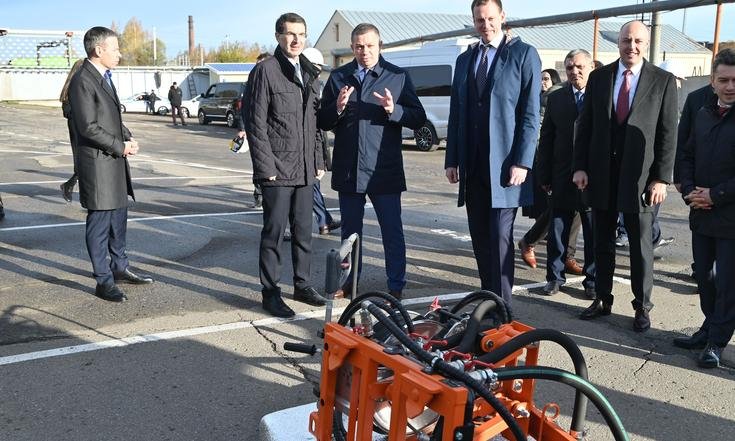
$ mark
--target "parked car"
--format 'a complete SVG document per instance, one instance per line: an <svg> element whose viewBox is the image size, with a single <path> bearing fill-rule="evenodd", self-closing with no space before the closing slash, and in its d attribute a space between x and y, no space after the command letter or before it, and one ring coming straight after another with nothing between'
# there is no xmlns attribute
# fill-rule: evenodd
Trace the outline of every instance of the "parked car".
<svg viewBox="0 0 735 441"><path fill-rule="evenodd" d="M148 92L142 92L120 100L120 108L122 113L129 112L147 112L147 102ZM170 111L168 102L163 100L159 94L157 94L155 105L156 112L160 115L167 115Z"/></svg>
<svg viewBox="0 0 735 441"><path fill-rule="evenodd" d="M188 100L182 100L181 109L183 114L187 119L193 115L198 115L200 104L201 96L196 96Z"/></svg>
<svg viewBox="0 0 735 441"><path fill-rule="evenodd" d="M437 149L441 140L446 139L449 113L452 80L455 61L458 55L465 51L470 43L477 40L461 38L427 43L416 49L389 51L382 53L386 60L406 70L414 85L418 96L426 112L427 120L425 124L417 130L403 129L403 138L414 138L418 149L422 151L433 151Z"/></svg>
<svg viewBox="0 0 735 441"><path fill-rule="evenodd" d="M211 85L206 92L201 94L199 101L198 119L200 124L207 124L212 121L222 121L226 122L227 126L232 128L237 126L240 111L241 101L246 83L242 82L222 82Z"/></svg>

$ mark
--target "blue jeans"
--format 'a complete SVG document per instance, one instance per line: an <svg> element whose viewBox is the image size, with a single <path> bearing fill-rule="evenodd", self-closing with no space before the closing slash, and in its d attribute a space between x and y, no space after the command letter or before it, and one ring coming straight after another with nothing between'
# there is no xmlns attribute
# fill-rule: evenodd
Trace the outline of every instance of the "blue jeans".
<svg viewBox="0 0 735 441"><path fill-rule="evenodd" d="M333 219L331 215L327 210L325 205L325 201L320 189L320 181L317 180L313 187L313 212L316 218L317 226L320 227L324 227L332 223Z"/></svg>

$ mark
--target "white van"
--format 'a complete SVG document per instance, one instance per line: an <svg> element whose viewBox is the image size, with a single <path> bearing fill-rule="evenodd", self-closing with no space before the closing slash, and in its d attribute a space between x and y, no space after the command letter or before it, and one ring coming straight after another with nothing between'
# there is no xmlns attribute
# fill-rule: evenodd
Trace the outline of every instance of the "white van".
<svg viewBox="0 0 735 441"><path fill-rule="evenodd" d="M405 69L408 73L416 89L417 94L426 112L427 120L424 126L415 131L403 128L403 138L415 138L417 147L420 151L433 151L438 148L440 140L446 139L450 102L451 86L456 58L467 49L469 45L477 41L477 38L459 38L425 43L420 48L388 50L381 53L387 61Z"/></svg>

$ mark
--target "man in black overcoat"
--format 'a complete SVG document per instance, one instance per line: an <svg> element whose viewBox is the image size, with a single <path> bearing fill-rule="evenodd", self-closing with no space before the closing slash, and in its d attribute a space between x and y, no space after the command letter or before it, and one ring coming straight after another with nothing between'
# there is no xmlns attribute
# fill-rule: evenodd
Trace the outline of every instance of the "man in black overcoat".
<svg viewBox="0 0 735 441"><path fill-rule="evenodd" d="M631 286L634 297L632 304L635 311L634 330L642 333L650 328L651 295L653 287L653 248L651 228L654 206L663 202L672 176L677 134L677 92L675 76L646 61L643 57L648 50L650 35L645 25L638 21L630 21L621 28L618 39L620 59L591 73L587 87L584 110L579 120L574 146L574 183L581 189L587 190L590 205L593 209L596 273L596 299L579 317L587 320L611 313L613 301L612 280L615 267L615 235L618 212L622 212L630 243Z"/></svg>
<svg viewBox="0 0 735 441"><path fill-rule="evenodd" d="M147 284L154 282L151 278L137 275L130 270L126 249L126 235L128 196L134 197L127 157L138 153L139 147L129 130L122 123L119 100L112 79L111 70L119 63L120 55L117 34L108 28L94 26L84 35L84 45L88 58L72 79L69 88L69 99L71 107L74 134L77 141L77 171L79 179L81 205L88 210L86 225L86 243L93 267L93 273L97 282L96 295L102 299L118 302L126 299L125 294L117 287L117 283Z"/></svg>

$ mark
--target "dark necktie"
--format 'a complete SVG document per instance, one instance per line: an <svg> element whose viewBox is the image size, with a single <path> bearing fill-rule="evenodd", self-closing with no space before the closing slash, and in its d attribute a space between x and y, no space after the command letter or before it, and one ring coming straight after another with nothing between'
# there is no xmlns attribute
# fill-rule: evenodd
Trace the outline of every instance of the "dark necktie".
<svg viewBox="0 0 735 441"><path fill-rule="evenodd" d="M485 88L487 81L488 59L487 54L488 56L489 45L482 45L481 48L480 62L477 69L476 74L476 83L478 94L482 94Z"/></svg>
<svg viewBox="0 0 735 441"><path fill-rule="evenodd" d="M114 90L112 84L111 76L111 72L110 70L106 70L104 76L104 78L107 84L110 88Z"/></svg>
<svg viewBox="0 0 735 441"><path fill-rule="evenodd" d="M300 66L301 65L297 62L294 67L295 67L295 77L301 85L303 85L303 81L302 74Z"/></svg>
<svg viewBox="0 0 735 441"><path fill-rule="evenodd" d="M731 107L722 106L718 106L718 112L720 116L720 117L724 117L724 116Z"/></svg>
<svg viewBox="0 0 735 441"><path fill-rule="evenodd" d="M630 82L630 75L633 73L627 68L623 73L623 81L619 91L616 109L616 117L618 124L623 124L628 116L630 104L629 102Z"/></svg>
<svg viewBox="0 0 735 441"><path fill-rule="evenodd" d="M579 91L578 90L575 94L575 101L578 113L579 114L581 114L584 101L584 96L583 92Z"/></svg>
<svg viewBox="0 0 735 441"><path fill-rule="evenodd" d="M363 82L369 71L369 69L365 68L361 68L359 72L358 71L358 76L361 83Z"/></svg>

